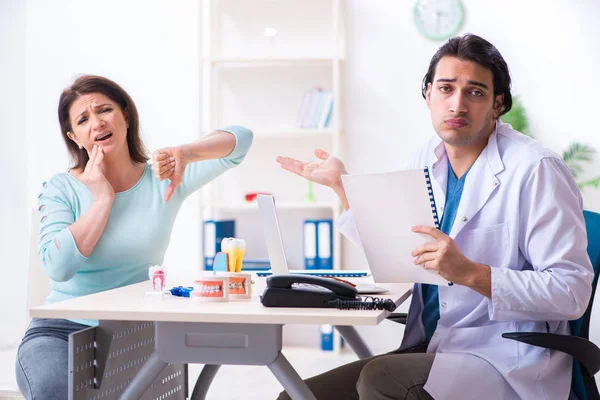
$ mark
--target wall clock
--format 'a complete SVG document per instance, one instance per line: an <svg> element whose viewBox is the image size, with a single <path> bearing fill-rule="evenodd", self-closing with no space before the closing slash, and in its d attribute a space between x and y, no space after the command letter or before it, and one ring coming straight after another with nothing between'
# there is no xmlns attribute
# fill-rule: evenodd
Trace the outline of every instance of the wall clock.
<svg viewBox="0 0 600 400"><path fill-rule="evenodd" d="M427 38L433 40L444 40L455 35L462 26L464 19L464 9L461 0L417 0L413 9L414 23L421 34Z"/></svg>

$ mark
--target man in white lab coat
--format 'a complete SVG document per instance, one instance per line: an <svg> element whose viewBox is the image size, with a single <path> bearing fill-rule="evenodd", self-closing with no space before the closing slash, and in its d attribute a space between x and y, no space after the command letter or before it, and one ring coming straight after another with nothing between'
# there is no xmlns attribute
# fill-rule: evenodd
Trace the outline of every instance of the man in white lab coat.
<svg viewBox="0 0 600 400"><path fill-rule="evenodd" d="M413 227L413 231L429 235L436 240L414 250L415 266L435 270L446 279L454 282L454 286L415 285L404 337L399 351L348 364L306 381L318 399L550 399L563 400L569 398L573 359L568 355L502 338L503 332L543 332L570 334L568 321L579 318L584 312L590 299L593 271L586 249L587 243L581 195L569 170L560 157L500 121L499 117L510 110L512 102L508 67L498 50L490 43L474 34L451 39L438 50L423 81L422 93L430 110L435 136L417 153L411 168L430 168L438 213L442 218L440 230L421 226ZM329 186L338 194L346 209L337 226L347 238L361 246L341 180L346 171L341 161L321 150L314 152L321 161L309 164L286 157L277 157L282 167L315 182Z"/></svg>

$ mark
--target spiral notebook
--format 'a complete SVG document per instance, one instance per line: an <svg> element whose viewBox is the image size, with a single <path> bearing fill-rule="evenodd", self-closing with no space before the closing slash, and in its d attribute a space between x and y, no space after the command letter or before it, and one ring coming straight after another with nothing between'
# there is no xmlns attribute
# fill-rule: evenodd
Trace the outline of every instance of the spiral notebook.
<svg viewBox="0 0 600 400"><path fill-rule="evenodd" d="M411 231L411 226L422 225L439 228L439 221L428 169L423 169L371 174L343 175L342 180L366 258L370 267L373 278L376 283L404 283L408 282L444 285L452 284L435 272L414 264L411 252L423 244L435 240L429 236Z"/></svg>

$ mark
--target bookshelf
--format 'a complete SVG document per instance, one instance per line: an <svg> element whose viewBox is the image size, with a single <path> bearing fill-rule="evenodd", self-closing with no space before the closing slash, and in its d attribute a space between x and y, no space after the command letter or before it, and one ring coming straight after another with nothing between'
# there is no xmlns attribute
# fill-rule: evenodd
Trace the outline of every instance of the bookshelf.
<svg viewBox="0 0 600 400"><path fill-rule="evenodd" d="M201 19L202 49L202 129L206 133L226 124L242 124L255 132L253 147L240 167L229 171L202 189L202 219L236 219L236 236L245 238L247 245L246 258L267 258L256 202L245 202L245 193L260 192L272 193L275 197L290 268L303 268L302 239L302 222L306 219L331 218L335 224L343 209L335 195L330 189L313 184L314 202L305 201L308 188L306 180L280 168L274 159L278 154L306 161L314 161L313 150L320 147L343 159L343 144L341 76L345 57L345 42L342 0L202 0ZM295 125L304 94L314 86L333 92L333 111L327 128L303 129ZM339 232L333 231L333 268L341 269L341 238Z"/></svg>

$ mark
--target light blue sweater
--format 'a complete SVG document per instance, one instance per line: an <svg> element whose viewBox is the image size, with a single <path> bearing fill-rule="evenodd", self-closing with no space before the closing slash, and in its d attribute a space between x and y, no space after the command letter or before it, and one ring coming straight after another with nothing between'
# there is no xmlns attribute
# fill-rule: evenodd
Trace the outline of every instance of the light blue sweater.
<svg viewBox="0 0 600 400"><path fill-rule="evenodd" d="M187 165L182 183L178 186L168 202L164 202L164 192L169 184L168 180L160 181L156 179L149 163L138 182L127 191L116 193L106 226L91 255L86 258L79 252L69 227L84 214L93 202L92 195L85 185L68 173L57 174L44 184L38 199L40 222L38 252L54 289L46 301L50 303L120 287L148 279L147 273L149 265L162 265L177 214L186 197L227 170L241 163L251 146L253 133L242 126L228 126L220 130L232 133L236 138L235 149L225 158L197 162ZM77 322L93 325L94 321L77 320Z"/></svg>

